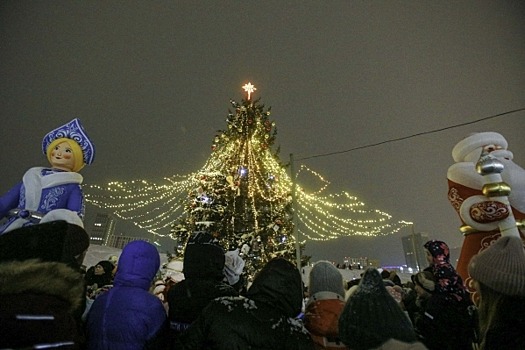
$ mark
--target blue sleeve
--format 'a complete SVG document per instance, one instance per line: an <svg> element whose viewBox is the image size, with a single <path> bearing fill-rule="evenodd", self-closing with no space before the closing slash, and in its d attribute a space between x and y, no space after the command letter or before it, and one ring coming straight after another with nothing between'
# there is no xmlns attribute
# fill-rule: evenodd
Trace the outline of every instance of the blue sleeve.
<svg viewBox="0 0 525 350"><path fill-rule="evenodd" d="M0 218L5 217L11 209L17 208L20 198L20 193L22 185L22 182L19 183L13 187L6 193L0 198Z"/></svg>

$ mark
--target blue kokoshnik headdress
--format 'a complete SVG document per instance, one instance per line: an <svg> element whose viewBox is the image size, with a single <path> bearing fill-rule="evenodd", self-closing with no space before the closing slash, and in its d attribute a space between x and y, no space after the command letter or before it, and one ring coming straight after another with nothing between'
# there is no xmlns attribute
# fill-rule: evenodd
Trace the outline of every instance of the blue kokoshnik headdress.
<svg viewBox="0 0 525 350"><path fill-rule="evenodd" d="M42 146L42 150L45 156L46 155L48 146L56 139L63 138L71 139L78 143L82 150L84 163L89 165L94 161L95 151L94 145L85 131L79 119L75 118L70 122L59 127L46 134L43 140Z"/></svg>

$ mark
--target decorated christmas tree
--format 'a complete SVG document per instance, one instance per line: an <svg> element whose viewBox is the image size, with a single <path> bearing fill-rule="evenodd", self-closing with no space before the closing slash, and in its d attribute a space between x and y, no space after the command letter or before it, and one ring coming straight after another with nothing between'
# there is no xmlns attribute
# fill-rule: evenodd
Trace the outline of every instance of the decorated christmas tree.
<svg viewBox="0 0 525 350"><path fill-rule="evenodd" d="M116 181L103 185L85 185L86 199L88 203L112 212L117 217L128 220L153 235L172 238L177 242L175 250L168 255L181 258L188 239L194 231L206 231L215 235L225 249L230 250L238 249L246 262L245 271L250 278L268 260L277 256L282 256L294 262L298 261L297 253L309 241L323 241L352 236L377 236L393 234L412 223L405 221L396 221L389 214L379 210L366 208L364 203L347 192L327 193L329 182L318 173L301 164L296 172L291 168L289 174L280 160L274 145L277 133L275 123L270 119L271 111L260 103L260 99L252 100L251 94L257 89L250 83L243 85L247 97L239 103L231 100L231 108L227 117L227 128L219 130L213 138L210 157L200 169L189 174L164 177L163 182L141 179L124 182ZM300 185L303 179L313 180L319 188L308 190Z"/></svg>
<svg viewBox="0 0 525 350"><path fill-rule="evenodd" d="M182 254L189 235L195 231L208 231L217 237L224 248L229 250L238 249L246 262L246 272L251 275L270 259L277 256L282 256L294 262L295 254L295 241L293 235L292 206L289 179L286 175L286 170L279 160L277 151L272 150L277 131L275 124L270 118L270 109L260 103L260 99L252 100L251 95L256 88L250 83L243 86L248 96L240 103L230 100L232 108L227 117L227 129L218 131L213 140L211 156L201 170L194 175L194 182L197 186L189 191L184 207L186 215L180 218L172 227L172 236L176 238L178 254Z"/></svg>

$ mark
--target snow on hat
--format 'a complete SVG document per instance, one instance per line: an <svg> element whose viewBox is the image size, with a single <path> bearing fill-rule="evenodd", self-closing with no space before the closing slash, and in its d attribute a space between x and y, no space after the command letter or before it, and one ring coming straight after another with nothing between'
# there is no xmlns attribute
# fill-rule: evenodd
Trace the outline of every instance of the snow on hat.
<svg viewBox="0 0 525 350"><path fill-rule="evenodd" d="M412 342L416 341L416 335L409 319L398 304L386 289L380 274L376 269L368 268L365 272L357 289L349 298L341 315L339 321L339 335L342 341L351 349L370 349L378 347L389 339L393 338L405 342Z"/></svg>
<svg viewBox="0 0 525 350"><path fill-rule="evenodd" d="M342 275L338 269L331 263L327 261L318 261L313 267L310 272L308 292L312 295L319 292L326 291L333 292L344 298L345 294Z"/></svg>
<svg viewBox="0 0 525 350"><path fill-rule="evenodd" d="M242 273L245 265L245 261L239 256L239 249L234 249L236 250L226 252L225 257L224 274L227 279L229 284L232 285L236 284L239 280Z"/></svg>
<svg viewBox="0 0 525 350"><path fill-rule="evenodd" d="M506 236L498 239L489 247L472 258L468 268L469 275L475 280L502 294L513 296L525 297L525 252L521 238L517 237Z"/></svg>
<svg viewBox="0 0 525 350"><path fill-rule="evenodd" d="M479 154L474 158L478 159L481 154L481 149L483 146L492 144L499 145L505 149L509 146L506 140L501 134L494 132L480 132L478 133L474 133L465 138L456 144L452 151L452 154L454 161L459 162L465 161L467 156L474 151L479 149Z"/></svg>

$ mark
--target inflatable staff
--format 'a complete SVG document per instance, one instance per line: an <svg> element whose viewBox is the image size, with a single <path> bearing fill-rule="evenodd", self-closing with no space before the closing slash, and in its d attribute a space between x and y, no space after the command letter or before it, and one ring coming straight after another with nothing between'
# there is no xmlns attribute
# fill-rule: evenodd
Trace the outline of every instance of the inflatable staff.
<svg viewBox="0 0 525 350"><path fill-rule="evenodd" d="M78 173L85 165L93 162L95 154L94 146L81 124L79 119L75 119L46 134L42 143L42 150L52 167L33 167L24 174L22 181L15 186L0 198L0 217L5 219L0 227L0 235L18 228L58 220L63 220L69 223L83 227L84 208L84 197L81 187L83 177Z"/></svg>
<svg viewBox="0 0 525 350"><path fill-rule="evenodd" d="M457 266L457 270L468 286L470 280L467 269L468 264L471 258L489 246L502 235L515 236L523 235L525 218L525 170L520 167L513 162L513 154L507 148L507 141L500 134L493 132L482 132L473 134L462 140L454 147L452 154L456 163L450 167L447 174L449 191L448 198L462 221L461 231L465 237Z"/></svg>

